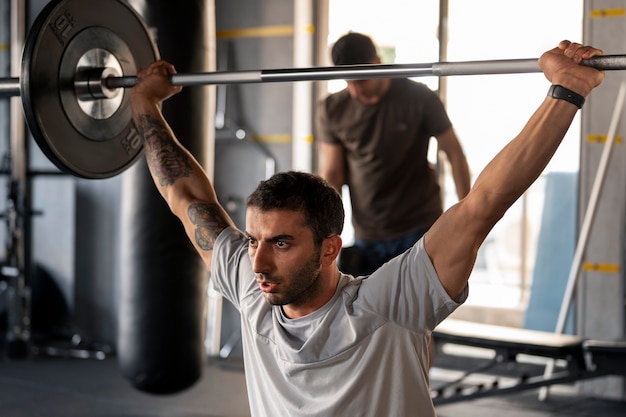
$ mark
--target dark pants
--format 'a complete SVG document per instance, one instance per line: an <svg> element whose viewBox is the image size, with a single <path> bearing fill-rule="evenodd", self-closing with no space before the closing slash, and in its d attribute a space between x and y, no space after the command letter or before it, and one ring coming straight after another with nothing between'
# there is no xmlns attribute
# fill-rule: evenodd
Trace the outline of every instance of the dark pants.
<svg viewBox="0 0 626 417"><path fill-rule="evenodd" d="M414 245L423 235L428 229L424 229L403 236L398 238L372 241L356 240L354 246L342 248L338 261L339 268L342 272L356 276L365 275L369 275L386 262L403 253Z"/></svg>

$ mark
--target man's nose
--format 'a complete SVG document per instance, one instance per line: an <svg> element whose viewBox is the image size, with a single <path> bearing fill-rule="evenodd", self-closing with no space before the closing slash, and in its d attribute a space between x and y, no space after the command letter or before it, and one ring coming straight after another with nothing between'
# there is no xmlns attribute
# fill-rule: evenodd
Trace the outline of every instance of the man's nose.
<svg viewBox="0 0 626 417"><path fill-rule="evenodd" d="M358 98L361 94L361 89L359 85L355 83L351 83L353 84L350 84L348 90L350 94L353 98Z"/></svg>
<svg viewBox="0 0 626 417"><path fill-rule="evenodd" d="M255 249L251 254L251 258L253 270L254 273L266 273L270 271L271 265L270 256L271 250L271 246L265 243L260 242Z"/></svg>

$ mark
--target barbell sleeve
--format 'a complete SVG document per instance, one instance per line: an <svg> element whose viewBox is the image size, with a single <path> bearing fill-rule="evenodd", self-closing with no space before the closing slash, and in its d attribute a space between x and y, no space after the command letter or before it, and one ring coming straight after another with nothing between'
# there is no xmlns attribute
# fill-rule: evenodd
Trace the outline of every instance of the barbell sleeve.
<svg viewBox="0 0 626 417"><path fill-rule="evenodd" d="M0 97L20 96L20 87L19 78L0 78Z"/></svg>

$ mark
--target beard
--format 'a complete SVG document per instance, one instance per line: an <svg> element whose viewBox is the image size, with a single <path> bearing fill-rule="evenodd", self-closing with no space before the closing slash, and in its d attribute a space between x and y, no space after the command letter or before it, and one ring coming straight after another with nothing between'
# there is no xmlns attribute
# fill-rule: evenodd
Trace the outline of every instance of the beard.
<svg viewBox="0 0 626 417"><path fill-rule="evenodd" d="M267 302L273 305L284 305L291 304L295 306L304 305L318 293L321 284L319 279L321 274L320 260L321 248L318 248L312 256L300 267L286 277L280 277L280 291L275 293L268 293L264 294Z"/></svg>

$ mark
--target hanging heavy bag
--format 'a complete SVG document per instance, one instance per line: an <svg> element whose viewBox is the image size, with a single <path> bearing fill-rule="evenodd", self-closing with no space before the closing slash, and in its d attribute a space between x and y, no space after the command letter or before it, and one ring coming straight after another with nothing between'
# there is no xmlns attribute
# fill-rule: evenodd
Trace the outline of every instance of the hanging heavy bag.
<svg viewBox="0 0 626 417"><path fill-rule="evenodd" d="M164 394L174 393L190 387L201 377L206 356L204 348L207 269L184 232L182 224L171 212L156 189L144 160L140 160L123 176L122 245L122 268L120 292L118 347L118 362L123 374L135 388L149 393ZM179 72L204 72L212 70L209 64L209 45L215 30L211 26L208 1L165 2L154 0L138 2L136 8L155 35L161 56L174 64ZM208 88L198 89L187 89L163 103L163 114L183 144L202 164L213 128L210 115L212 96Z"/></svg>

